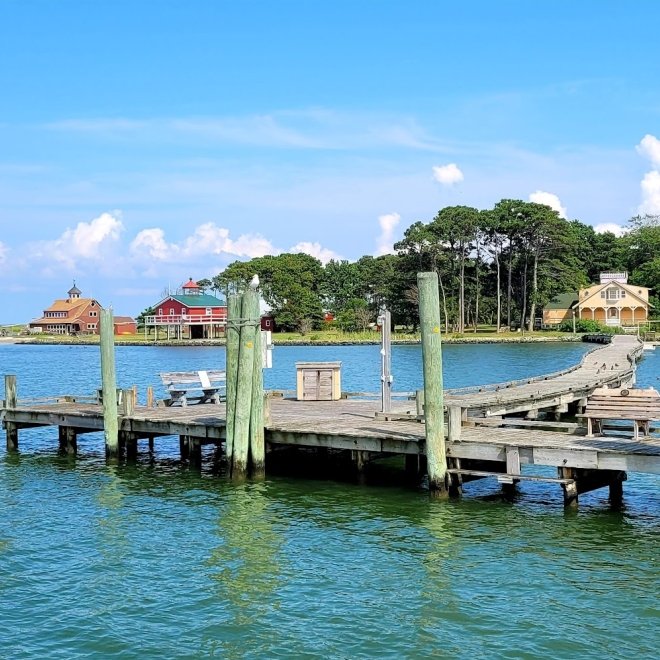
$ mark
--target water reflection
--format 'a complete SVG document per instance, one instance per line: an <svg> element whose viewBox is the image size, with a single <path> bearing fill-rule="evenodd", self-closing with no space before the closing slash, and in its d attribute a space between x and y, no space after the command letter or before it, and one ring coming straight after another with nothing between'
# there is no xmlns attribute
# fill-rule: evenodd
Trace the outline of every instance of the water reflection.
<svg viewBox="0 0 660 660"><path fill-rule="evenodd" d="M267 483L235 486L226 491L216 522L215 533L218 543L204 564L210 569L208 575L215 582L219 599L227 605L226 620L207 643L208 649L228 658L238 658L246 655L250 646L249 631L255 627L267 626L267 619L272 609L277 607L272 595L281 581L281 560L282 535L276 528L277 517L271 509L267 494Z"/></svg>

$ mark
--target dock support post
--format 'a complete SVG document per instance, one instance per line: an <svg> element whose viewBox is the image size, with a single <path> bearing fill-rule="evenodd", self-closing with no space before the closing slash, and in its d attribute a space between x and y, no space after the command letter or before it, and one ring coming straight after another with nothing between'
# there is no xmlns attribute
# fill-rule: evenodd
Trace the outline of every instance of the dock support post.
<svg viewBox="0 0 660 660"><path fill-rule="evenodd" d="M232 469L232 477L240 478L246 475L248 465L252 386L254 367L255 339L255 328L250 319L249 312L252 308L252 298L257 296L257 292L250 289L242 295L241 314L243 321L240 331L240 341L236 387L236 402L234 420L233 458Z"/></svg>
<svg viewBox="0 0 660 660"><path fill-rule="evenodd" d="M568 467L558 467L558 476L561 478L571 478L576 480L574 482L562 485L564 496L564 508L577 508L578 504L578 492L577 469Z"/></svg>
<svg viewBox="0 0 660 660"><path fill-rule="evenodd" d="M62 427L58 427L59 445L60 452L72 456L77 454L77 434L75 428L71 427Z"/></svg>
<svg viewBox="0 0 660 660"><path fill-rule="evenodd" d="M265 441L264 418L264 401L262 344L265 340L265 335L261 331L259 325L259 299L256 290L247 300L249 307L247 316L250 323L254 325L255 348L253 358L252 389L250 415L250 436L249 441L250 445L251 473L253 477L263 477L265 473Z"/></svg>
<svg viewBox="0 0 660 660"><path fill-rule="evenodd" d="M420 325L422 341L424 388L424 402L426 441L426 449L428 466L429 490L435 496L447 497L447 465L444 432L442 355L440 328L440 309L438 279L436 272L422 272L417 275L419 296Z"/></svg>
<svg viewBox="0 0 660 660"><path fill-rule="evenodd" d="M189 437L184 435L179 436L180 451L181 461L187 461L189 457Z"/></svg>
<svg viewBox="0 0 660 660"><path fill-rule="evenodd" d="M103 405L104 427L104 434L107 458L117 458L119 454L118 421L116 382L114 346L114 333L113 312L111 308L100 310L100 339Z"/></svg>
<svg viewBox="0 0 660 660"><path fill-rule="evenodd" d="M231 470L233 459L234 426L236 403L236 386L238 367L238 359L240 340L240 329L238 324L241 316L241 297L237 294L231 294L227 296L228 310L228 321L226 333L226 457Z"/></svg>
<svg viewBox="0 0 660 660"><path fill-rule="evenodd" d="M200 469L202 464L202 458L201 443L199 439L188 436L188 440L189 460L190 465L196 469Z"/></svg>
<svg viewBox="0 0 660 660"><path fill-rule="evenodd" d="M17 407L17 383L15 375L5 375L5 409L12 410ZM8 452L18 450L18 426L12 422L5 422L6 436L6 448Z"/></svg>

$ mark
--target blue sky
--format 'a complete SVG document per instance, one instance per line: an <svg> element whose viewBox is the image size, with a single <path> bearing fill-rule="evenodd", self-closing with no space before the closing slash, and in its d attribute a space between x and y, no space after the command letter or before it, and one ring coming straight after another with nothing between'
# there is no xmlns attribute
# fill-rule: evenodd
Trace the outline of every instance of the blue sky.
<svg viewBox="0 0 660 660"><path fill-rule="evenodd" d="M660 213L660 48L657 37L660 3L652 1L469 1L306 0L250 1L0 0L0 323L26 322L69 288L74 278L84 293L131 316L157 300L165 287L214 275L233 260L283 251L307 251L324 260L385 253L413 221L429 221L441 207L458 203L485 208L506 197L547 201L565 215L599 227L621 225L638 212Z"/></svg>

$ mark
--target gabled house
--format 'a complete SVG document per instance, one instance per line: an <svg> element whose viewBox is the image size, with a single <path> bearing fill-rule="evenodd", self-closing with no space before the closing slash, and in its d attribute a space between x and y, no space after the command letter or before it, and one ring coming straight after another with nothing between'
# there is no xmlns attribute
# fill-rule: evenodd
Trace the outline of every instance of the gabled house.
<svg viewBox="0 0 660 660"><path fill-rule="evenodd" d="M152 316L145 316L145 333L151 327L166 327L169 339L171 331L174 338L200 339L207 338L214 338L224 333L227 317L227 307L224 301L206 293L191 279L181 287L180 292L168 296L152 306L156 313Z"/></svg>
<svg viewBox="0 0 660 660"><path fill-rule="evenodd" d="M626 271L616 273L601 273L599 283L580 290L578 300L572 307L575 311L577 318L594 320L609 326L632 326L647 321L649 314L649 310L652 306L649 302L649 289L641 286L628 284L628 275Z"/></svg>
<svg viewBox="0 0 660 660"><path fill-rule="evenodd" d="M73 286L67 293L68 298L55 300L48 308L43 311L43 316L30 322L28 325L31 331L65 335L78 334L99 334L99 318L102 307L96 299L82 297L82 292L76 287L75 282Z"/></svg>

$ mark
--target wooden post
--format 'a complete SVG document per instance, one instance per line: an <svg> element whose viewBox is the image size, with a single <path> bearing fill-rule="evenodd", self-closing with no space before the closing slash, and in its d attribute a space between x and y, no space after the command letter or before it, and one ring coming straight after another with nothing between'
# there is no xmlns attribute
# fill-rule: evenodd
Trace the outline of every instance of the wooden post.
<svg viewBox="0 0 660 660"><path fill-rule="evenodd" d="M71 427L62 427L58 427L59 445L60 452L70 455L75 455L77 452L77 434L75 428Z"/></svg>
<svg viewBox="0 0 660 660"><path fill-rule="evenodd" d="M12 410L17 407L17 383L15 375L5 375L5 409ZM15 423L5 422L6 436L6 447L8 452L18 450L18 427Z"/></svg>
<svg viewBox="0 0 660 660"><path fill-rule="evenodd" d="M233 464L233 449L236 400L236 386L238 367L238 360L240 337L240 329L237 324L241 316L241 297L237 294L231 294L227 296L228 314L226 336L226 454L229 466Z"/></svg>
<svg viewBox="0 0 660 660"><path fill-rule="evenodd" d="M444 431L442 354L440 328L440 309L438 280L436 272L424 272L417 275L419 296L420 325L422 341L424 388L424 401L427 466L430 492L434 495L447 496L447 466Z"/></svg>
<svg viewBox="0 0 660 660"><path fill-rule="evenodd" d="M261 478L265 473L265 449L264 410L263 363L262 346L265 338L259 327L259 299L256 290L248 301L250 305L248 318L254 325L255 348L253 358L253 371L250 416L250 439L249 437L252 476Z"/></svg>
<svg viewBox="0 0 660 660"><path fill-rule="evenodd" d="M240 331L240 340L236 386L236 403L234 421L232 476L240 478L246 474L248 465L250 420L251 412L252 386L254 367L255 339L255 328L248 320L249 311L252 307L252 298L257 296L257 292L250 289L242 295L241 315L243 322Z"/></svg>
<svg viewBox="0 0 660 660"><path fill-rule="evenodd" d="M456 442L460 441L463 416L463 409L459 406L448 406L448 442Z"/></svg>
<svg viewBox="0 0 660 660"><path fill-rule="evenodd" d="M146 404L147 408L152 408L154 404L154 397L153 386L149 385L147 388L146 393Z"/></svg>
<svg viewBox="0 0 660 660"><path fill-rule="evenodd" d="M104 433L107 457L117 458L119 454L118 421L116 382L114 346L114 328L112 308L100 310L100 341L104 424Z"/></svg>

